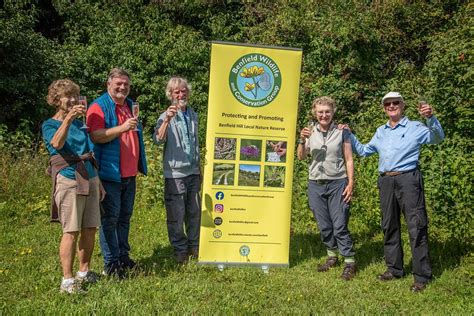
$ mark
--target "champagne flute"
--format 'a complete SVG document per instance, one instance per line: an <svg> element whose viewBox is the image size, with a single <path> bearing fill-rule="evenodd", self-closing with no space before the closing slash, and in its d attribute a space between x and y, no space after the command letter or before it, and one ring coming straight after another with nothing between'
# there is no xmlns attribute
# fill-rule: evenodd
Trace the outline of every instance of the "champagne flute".
<svg viewBox="0 0 474 316"><path fill-rule="evenodd" d="M85 96L79 96L78 98L78 102L80 105L84 105L87 113L87 97ZM86 123L86 112L83 117L83 124L81 128L82 129L87 129L88 127Z"/></svg>
<svg viewBox="0 0 474 316"><path fill-rule="evenodd" d="M132 104L132 113L133 117L138 119L139 115L139 102L135 101L133 101ZM137 126L134 130L134 131L138 131L139 130Z"/></svg>
<svg viewBox="0 0 474 316"><path fill-rule="evenodd" d="M177 114L177 112L179 108L178 103L179 105L179 100L175 98L173 98L171 102L171 105L176 112L175 114Z"/></svg>
<svg viewBox="0 0 474 316"><path fill-rule="evenodd" d="M422 109L424 105L428 104L428 103L425 98L420 98L418 102L418 111L421 116L422 114Z"/></svg>

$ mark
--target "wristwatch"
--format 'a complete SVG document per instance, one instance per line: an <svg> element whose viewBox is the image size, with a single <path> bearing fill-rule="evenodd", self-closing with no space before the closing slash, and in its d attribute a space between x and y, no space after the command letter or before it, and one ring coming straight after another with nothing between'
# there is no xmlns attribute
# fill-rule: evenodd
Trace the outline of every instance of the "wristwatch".
<svg viewBox="0 0 474 316"><path fill-rule="evenodd" d="M300 138L298 142L300 144L305 144L306 140L301 138Z"/></svg>

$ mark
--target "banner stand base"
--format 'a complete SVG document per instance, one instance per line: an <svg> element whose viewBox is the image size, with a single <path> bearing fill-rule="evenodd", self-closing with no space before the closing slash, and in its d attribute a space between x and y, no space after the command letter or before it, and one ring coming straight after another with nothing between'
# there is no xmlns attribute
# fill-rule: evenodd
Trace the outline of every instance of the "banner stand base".
<svg viewBox="0 0 474 316"><path fill-rule="evenodd" d="M224 271L225 268L230 267L257 267L261 269L264 274L268 274L270 269L270 266L279 267L284 267L288 268L290 266L287 264L278 264L256 263L244 263L246 264L231 262L199 262L196 264L201 265L215 265L220 272Z"/></svg>

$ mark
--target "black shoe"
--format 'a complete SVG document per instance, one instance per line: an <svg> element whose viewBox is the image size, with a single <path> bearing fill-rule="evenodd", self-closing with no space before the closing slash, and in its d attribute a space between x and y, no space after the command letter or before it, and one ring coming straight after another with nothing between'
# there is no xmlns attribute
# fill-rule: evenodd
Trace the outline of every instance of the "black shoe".
<svg viewBox="0 0 474 316"><path fill-rule="evenodd" d="M191 258L193 259L197 259L199 256L199 249L197 248L191 248L188 253Z"/></svg>
<svg viewBox="0 0 474 316"><path fill-rule="evenodd" d="M137 267L137 263L129 257L127 256L125 256L119 259L120 265L123 270L132 270Z"/></svg>
<svg viewBox="0 0 474 316"><path fill-rule="evenodd" d="M107 264L104 267L104 272L103 270L102 274L109 277L116 277L120 280L123 280L125 277L125 273L123 269L121 267L119 263L120 262L115 262Z"/></svg>
<svg viewBox="0 0 474 316"><path fill-rule="evenodd" d="M389 271L385 271L385 272L377 276L377 279L381 281L390 281L394 279L398 279L402 277L403 276L398 276L393 274Z"/></svg>
<svg viewBox="0 0 474 316"><path fill-rule="evenodd" d="M341 277L343 280L348 281L352 279L353 279L357 272L357 268L355 263L346 263L343 271Z"/></svg>
<svg viewBox="0 0 474 316"><path fill-rule="evenodd" d="M189 259L188 253L186 252L179 252L175 254L175 258L176 262L180 265L183 265L187 263Z"/></svg>
<svg viewBox="0 0 474 316"><path fill-rule="evenodd" d="M426 283L416 282L410 287L410 290L414 293L422 292L426 287Z"/></svg>
<svg viewBox="0 0 474 316"><path fill-rule="evenodd" d="M318 272L325 272L334 267L338 264L338 258L336 257L329 257L325 260L327 261L323 264L318 266L317 269Z"/></svg>

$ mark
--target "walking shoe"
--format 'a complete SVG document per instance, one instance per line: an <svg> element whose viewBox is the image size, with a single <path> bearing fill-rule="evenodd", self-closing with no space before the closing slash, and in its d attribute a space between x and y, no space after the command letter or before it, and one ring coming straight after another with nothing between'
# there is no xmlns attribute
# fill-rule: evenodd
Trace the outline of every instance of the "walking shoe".
<svg viewBox="0 0 474 316"><path fill-rule="evenodd" d="M183 265L187 263L189 259L188 254L187 252L180 252L175 254L175 259L178 264Z"/></svg>
<svg viewBox="0 0 474 316"><path fill-rule="evenodd" d="M393 275L390 271L385 271L385 272L377 276L377 279L381 281L390 281L394 279L398 279L402 277L400 276Z"/></svg>
<svg viewBox="0 0 474 316"><path fill-rule="evenodd" d="M190 255L192 259L197 259L199 256L199 249L197 248L191 248L189 252L189 257Z"/></svg>
<svg viewBox="0 0 474 316"><path fill-rule="evenodd" d="M60 289L60 293L75 294L82 294L86 293L82 287L82 285L80 281L74 279L74 281L66 283L62 282L61 281Z"/></svg>
<svg viewBox="0 0 474 316"><path fill-rule="evenodd" d="M137 263L129 257L127 256L120 258L119 260L121 268L125 270L130 270L134 269L137 265Z"/></svg>
<svg viewBox="0 0 474 316"><path fill-rule="evenodd" d="M124 270L123 270L118 262L113 262L115 263L106 264L104 267L104 271L101 273L105 276L112 277L116 277L120 280L124 279L125 277L125 275Z"/></svg>
<svg viewBox="0 0 474 316"><path fill-rule="evenodd" d="M76 273L75 279L81 283L82 284L92 284L98 282L100 278L100 275L92 271L87 271L86 275L82 277L78 274L80 273Z"/></svg>
<svg viewBox="0 0 474 316"><path fill-rule="evenodd" d="M325 272L334 267L338 264L338 258L336 257L327 257L326 261L324 264L320 265L318 265L317 270L319 272Z"/></svg>
<svg viewBox="0 0 474 316"><path fill-rule="evenodd" d="M410 287L410 290L415 293L422 292L426 287L426 283L416 282Z"/></svg>
<svg viewBox="0 0 474 316"><path fill-rule="evenodd" d="M343 280L348 281L355 277L354 276L357 272L357 268L355 263L346 263L343 271L341 277Z"/></svg>

